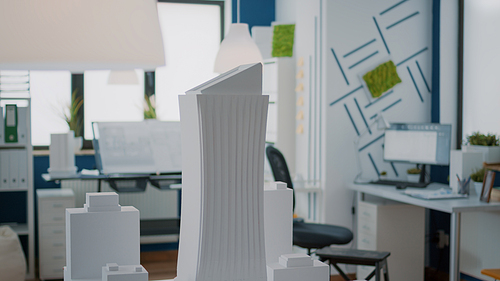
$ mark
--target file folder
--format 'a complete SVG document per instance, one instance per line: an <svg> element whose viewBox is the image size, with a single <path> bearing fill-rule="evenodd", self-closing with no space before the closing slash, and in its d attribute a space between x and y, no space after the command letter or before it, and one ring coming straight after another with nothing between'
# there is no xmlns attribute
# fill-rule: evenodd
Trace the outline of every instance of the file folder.
<svg viewBox="0 0 500 281"><path fill-rule="evenodd" d="M4 127L4 118L3 114L4 108L2 107L0 107L0 144L4 144L5 142L4 138L5 134Z"/></svg>
<svg viewBox="0 0 500 281"><path fill-rule="evenodd" d="M9 182L10 184L9 171L9 165L10 167L9 158L9 151L7 150L0 150L0 188L5 189L9 188L10 187Z"/></svg>
<svg viewBox="0 0 500 281"><path fill-rule="evenodd" d="M10 165L9 166L9 179L10 183L9 184L9 188L18 188L19 186L19 178L18 180L19 174L19 155L18 150L9 150L8 152Z"/></svg>
<svg viewBox="0 0 500 281"><path fill-rule="evenodd" d="M18 141L18 134L17 130L18 120L17 109L17 105L13 104L8 104L4 107L6 108L5 120L4 125L5 123L5 143L17 143Z"/></svg>
<svg viewBox="0 0 500 281"><path fill-rule="evenodd" d="M18 176L19 188L27 188L28 186L28 178L27 151L25 150L17 150L18 166Z"/></svg>
<svg viewBox="0 0 500 281"><path fill-rule="evenodd" d="M18 143L25 144L27 144L27 127L28 121L27 123L28 113L28 108L26 107L17 107L17 112L18 120L17 125Z"/></svg>

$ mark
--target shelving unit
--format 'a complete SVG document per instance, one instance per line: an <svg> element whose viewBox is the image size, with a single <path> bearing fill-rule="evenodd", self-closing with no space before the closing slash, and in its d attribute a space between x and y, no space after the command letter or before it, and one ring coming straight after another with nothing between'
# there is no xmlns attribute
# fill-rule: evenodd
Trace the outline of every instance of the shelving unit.
<svg viewBox="0 0 500 281"><path fill-rule="evenodd" d="M29 93L30 89L30 79L29 72L25 71L0 71L0 103L2 111L0 123L0 190L2 197L7 198L21 192L26 194L26 215L21 221L7 221L4 209L0 214L0 224L9 224L18 235L22 241L27 241L23 245L27 261L27 272L26 279L35 279L34 244L34 198L33 175L33 163L31 139L31 98ZM17 110L16 123L17 129L17 142L9 143L5 143L5 118L6 104L17 104Z"/></svg>

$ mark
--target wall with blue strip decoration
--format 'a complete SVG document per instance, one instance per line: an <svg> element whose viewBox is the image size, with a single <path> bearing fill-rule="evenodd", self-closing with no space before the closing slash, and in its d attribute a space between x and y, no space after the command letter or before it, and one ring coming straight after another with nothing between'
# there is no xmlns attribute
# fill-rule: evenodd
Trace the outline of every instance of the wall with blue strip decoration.
<svg viewBox="0 0 500 281"><path fill-rule="evenodd" d="M389 122L430 122L431 90L431 40L431 3L427 1L388 1L327 1L329 19L327 24L329 28L326 45L331 49L331 55L326 58L328 75L326 96L328 101L327 120L337 120L327 125L327 131L342 132L345 145L355 140L361 131L368 131L359 139L363 177L376 179L381 171L386 171L390 178L398 178L405 179L408 166L397 163L384 162L382 146L383 140L383 132L378 131L375 126L370 126L378 114L382 113ZM378 98L372 98L368 92L366 84L362 81L362 75L389 60L393 60L402 82ZM332 148L331 159L348 155L345 148ZM332 160L334 170L342 167ZM358 132L348 134L353 131L354 126ZM350 152L351 158L355 154ZM328 170L332 166L327 164Z"/></svg>
<svg viewBox="0 0 500 281"><path fill-rule="evenodd" d="M325 190L323 199L325 203L324 221L351 226L350 209L351 194L347 188L357 174L356 153L359 153L364 178L377 179L382 171L387 172L389 178L406 180L406 170L413 165L383 162L383 151L384 133L373 124L378 114L382 114L390 122L431 122L432 70L432 1L402 0L383 0L329 1L325 0L305 1L298 0L296 39L297 59L304 62L305 77L296 83L303 83L304 92L297 92L297 98L302 97L307 102L304 106L305 120L297 122L304 125L304 136L297 135L296 170L303 178L321 182ZM388 60L394 61L401 82L378 98L372 98L361 76ZM311 171L311 167L316 167L320 171ZM311 145L317 146L317 150L310 149ZM312 132L312 136L306 136L306 132ZM359 143L355 147L354 142L359 139ZM322 135L313 132L321 130Z"/></svg>

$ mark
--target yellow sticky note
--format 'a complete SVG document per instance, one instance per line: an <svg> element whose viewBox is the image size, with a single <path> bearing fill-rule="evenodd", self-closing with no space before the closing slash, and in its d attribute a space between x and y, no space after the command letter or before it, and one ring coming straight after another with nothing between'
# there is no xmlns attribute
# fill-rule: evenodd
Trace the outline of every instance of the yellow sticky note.
<svg viewBox="0 0 500 281"><path fill-rule="evenodd" d="M296 120L303 120L304 118L304 114L303 110L301 110L297 113L296 118Z"/></svg>
<svg viewBox="0 0 500 281"><path fill-rule="evenodd" d="M300 79L304 77L304 73L303 70L301 70L297 73L296 78L299 79Z"/></svg>
<svg viewBox="0 0 500 281"><path fill-rule="evenodd" d="M304 58L303 57L299 57L297 62L297 66L299 66L299 67L304 65Z"/></svg>
<svg viewBox="0 0 500 281"><path fill-rule="evenodd" d="M299 106L303 106L304 104L304 100L303 96L300 96L297 100L296 105Z"/></svg>
<svg viewBox="0 0 500 281"><path fill-rule="evenodd" d="M303 124L299 124L296 130L296 134L303 134L304 131Z"/></svg>
<svg viewBox="0 0 500 281"><path fill-rule="evenodd" d="M304 89L303 83L299 83L296 88L295 91L298 92L302 92Z"/></svg>

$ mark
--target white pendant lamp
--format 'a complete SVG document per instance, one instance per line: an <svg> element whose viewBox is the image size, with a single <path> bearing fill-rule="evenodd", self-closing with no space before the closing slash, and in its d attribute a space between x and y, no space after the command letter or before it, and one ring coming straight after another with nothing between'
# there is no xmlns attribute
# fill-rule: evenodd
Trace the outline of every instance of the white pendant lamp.
<svg viewBox="0 0 500 281"><path fill-rule="evenodd" d="M248 25L244 23L240 23L240 15L239 0L237 2L237 23L231 25L228 33L222 42L215 61L214 72L219 73L223 73L240 65L262 62L263 58L258 47L250 35Z"/></svg>
<svg viewBox="0 0 500 281"><path fill-rule="evenodd" d="M125 70L138 69L153 70L157 67L165 65L163 45L157 10L157 0L45 0L41 1L25 0L14 1L0 1L0 37L2 41L0 45L0 69L13 70L69 70L73 72L82 72L86 70Z"/></svg>

